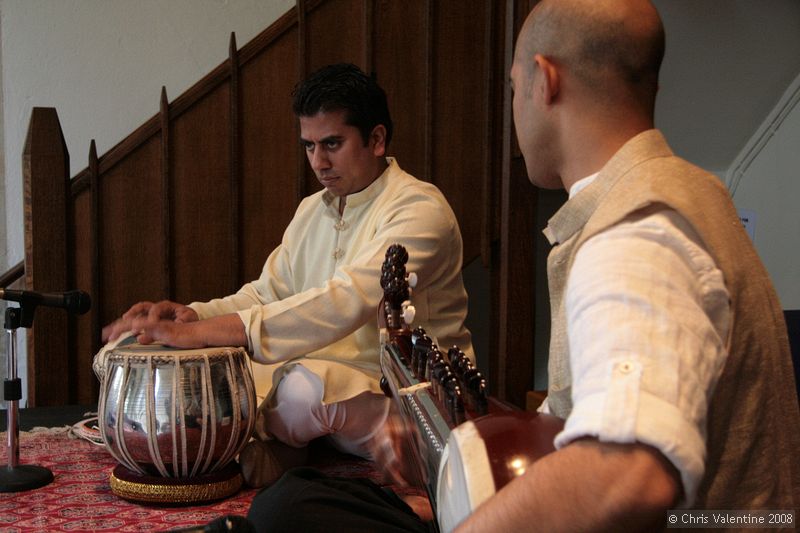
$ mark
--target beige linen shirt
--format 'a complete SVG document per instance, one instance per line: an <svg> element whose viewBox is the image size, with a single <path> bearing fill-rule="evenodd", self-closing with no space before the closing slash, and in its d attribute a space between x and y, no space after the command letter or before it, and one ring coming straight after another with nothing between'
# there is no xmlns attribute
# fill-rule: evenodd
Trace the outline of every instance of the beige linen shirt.
<svg viewBox="0 0 800 533"><path fill-rule="evenodd" d="M237 312L244 326L254 362L253 370L259 396L268 397L272 386L291 365L301 364L319 376L325 385L324 403L343 401L365 391L380 393L379 338L377 323L377 307L382 295L380 273L386 250L393 243L403 244L409 252L408 272L416 272L420 281L411 296L417 312L415 322L434 335L442 346L457 345L472 354L470 335L463 325L467 310L467 298L461 275L462 239L455 216L441 192L432 184L418 180L402 170L394 159L387 158L389 165L385 172L364 190L347 196L343 214L339 216L337 199L324 190L305 198L300 204L279 245L270 255L259 278L245 285L234 295L204 303L191 303L201 319Z"/></svg>

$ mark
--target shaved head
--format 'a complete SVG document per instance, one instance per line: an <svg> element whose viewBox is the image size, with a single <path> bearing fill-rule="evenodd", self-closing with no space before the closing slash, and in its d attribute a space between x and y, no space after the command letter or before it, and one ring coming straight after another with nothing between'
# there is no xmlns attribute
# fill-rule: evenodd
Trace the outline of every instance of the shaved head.
<svg viewBox="0 0 800 533"><path fill-rule="evenodd" d="M540 54L561 65L583 86L592 90L598 99L632 99L652 113L658 84L658 74L664 52L664 33L661 20L655 8L649 0L542 0L527 19L518 40L515 58L532 70L532 56Z"/></svg>

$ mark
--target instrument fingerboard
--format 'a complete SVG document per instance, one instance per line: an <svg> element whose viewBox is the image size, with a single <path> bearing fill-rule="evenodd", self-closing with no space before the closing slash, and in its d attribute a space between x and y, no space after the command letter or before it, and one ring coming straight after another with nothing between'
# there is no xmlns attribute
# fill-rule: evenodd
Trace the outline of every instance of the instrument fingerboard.
<svg viewBox="0 0 800 533"><path fill-rule="evenodd" d="M553 443L555 436L563 427L563 420L547 414L528 413L488 395L486 380L468 355L455 346L443 352L421 326L411 330L409 324L415 315L411 300L414 275L406 272L408 253L401 245L393 245L387 252L382 270L381 285L384 289L384 297L380 305L382 388L394 401L403 418L407 436L406 450L416 465L420 484L426 488L437 517L437 524L444 531L451 531L487 498L514 478L522 475L530 464L554 450Z"/></svg>
<svg viewBox="0 0 800 533"><path fill-rule="evenodd" d="M421 482L427 489L434 505L438 470L451 430L467 420L475 419L492 412L508 412L515 408L489 397L485 378L465 353L455 346L443 353L421 326L412 331L403 318L403 305L410 305L411 291L407 280L406 263L409 257L404 247L395 244L388 249L382 268L381 285L384 290L382 311L386 326L381 352L382 384L385 392L395 400L412 436L410 452L419 466Z"/></svg>

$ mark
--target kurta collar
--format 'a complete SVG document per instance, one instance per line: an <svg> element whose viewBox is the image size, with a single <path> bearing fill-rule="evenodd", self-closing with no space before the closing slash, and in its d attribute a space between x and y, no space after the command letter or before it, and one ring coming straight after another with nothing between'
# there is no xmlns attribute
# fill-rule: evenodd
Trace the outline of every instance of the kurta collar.
<svg viewBox="0 0 800 533"><path fill-rule="evenodd" d="M652 158L673 156L673 154L660 131L652 129L638 134L625 143L601 169L596 179L564 204L549 220L547 226L543 231L550 244L563 243L583 227L611 188L616 184L618 180L636 166Z"/></svg>
<svg viewBox="0 0 800 533"><path fill-rule="evenodd" d="M394 157L385 157L388 165L384 172L369 185L361 191L346 196L346 208L353 208L366 203L379 196L386 186L391 174L399 172L400 168ZM326 206L330 206L337 198L327 190L323 192L322 199ZM338 213L338 202L335 206Z"/></svg>

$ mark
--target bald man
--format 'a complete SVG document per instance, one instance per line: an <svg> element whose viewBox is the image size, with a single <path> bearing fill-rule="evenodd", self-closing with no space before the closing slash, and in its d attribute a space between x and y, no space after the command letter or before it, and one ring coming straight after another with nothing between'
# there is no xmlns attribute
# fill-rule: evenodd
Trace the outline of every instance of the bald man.
<svg viewBox="0 0 800 533"><path fill-rule="evenodd" d="M465 531L540 529L577 531L664 528L667 509L678 507L705 509L796 509L800 503L800 417L785 326L778 298L721 182L714 176L674 156L654 123L654 105L665 38L657 9L647 0L542 0L530 14L519 36L511 73L515 127L531 183L543 188L566 188L570 199L550 220L544 233L554 246L547 261L552 317L548 397L543 409L566 419L564 431L555 438L556 452L539 461L480 508L459 529Z"/></svg>
<svg viewBox="0 0 800 533"><path fill-rule="evenodd" d="M458 527L457 531L650 531L666 528L666 511L675 507L727 510L797 509L800 503L800 416L785 325L776 293L736 214L728 193L716 177L674 156L654 123L654 107L665 37L658 12L648 0L542 0L530 14L518 38L511 75L515 128L531 183L542 188L566 188L570 198L549 222L544 232L554 246L547 262L552 317L548 397L542 409L566 420L564 430L555 438L556 451L538 461L483 504Z"/></svg>

